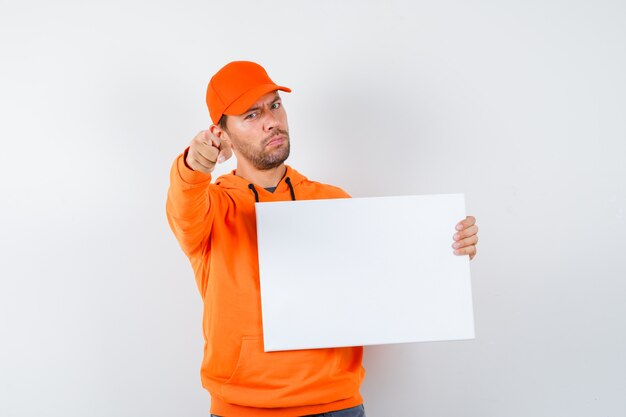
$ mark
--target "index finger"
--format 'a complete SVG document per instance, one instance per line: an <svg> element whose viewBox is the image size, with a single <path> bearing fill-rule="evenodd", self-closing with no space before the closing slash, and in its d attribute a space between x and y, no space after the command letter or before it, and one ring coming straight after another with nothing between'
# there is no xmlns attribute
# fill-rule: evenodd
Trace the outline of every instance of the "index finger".
<svg viewBox="0 0 626 417"><path fill-rule="evenodd" d="M220 139L216 136L209 130L205 130L203 131L202 131L204 142L205 143L210 146L220 149L221 145L221 143Z"/></svg>
<svg viewBox="0 0 626 417"><path fill-rule="evenodd" d="M231 158L232 154L232 150L230 146L227 141L225 141L221 143L220 150L218 158L218 162L223 162Z"/></svg>

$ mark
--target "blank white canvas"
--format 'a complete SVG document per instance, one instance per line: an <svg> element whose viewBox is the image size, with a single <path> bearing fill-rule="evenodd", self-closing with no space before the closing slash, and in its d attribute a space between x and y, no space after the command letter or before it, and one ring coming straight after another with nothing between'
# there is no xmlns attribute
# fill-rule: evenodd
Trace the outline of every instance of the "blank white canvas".
<svg viewBox="0 0 626 417"><path fill-rule="evenodd" d="M454 256L452 246L456 223L465 217L464 194L434 195L297 201L257 203L256 209L264 339L266 351L431 341L474 339L474 326L469 261L467 256Z"/></svg>

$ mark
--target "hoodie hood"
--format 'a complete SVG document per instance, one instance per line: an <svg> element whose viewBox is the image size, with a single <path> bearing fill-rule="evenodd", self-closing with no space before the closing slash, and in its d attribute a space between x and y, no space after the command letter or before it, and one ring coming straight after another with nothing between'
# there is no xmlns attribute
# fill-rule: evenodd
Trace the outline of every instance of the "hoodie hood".
<svg viewBox="0 0 626 417"><path fill-rule="evenodd" d="M306 177L288 165L286 165L286 172L282 179L278 183L274 192L270 193L265 190L261 187L253 184L242 177L236 175L234 170L227 174L220 176L216 181L216 185L225 189L233 189L244 190L254 196L256 201L264 201L264 199L259 197L259 192L272 194L278 196L285 193L290 194L291 200L296 200L296 197L294 189L307 180ZM275 198L270 199L275 201Z"/></svg>

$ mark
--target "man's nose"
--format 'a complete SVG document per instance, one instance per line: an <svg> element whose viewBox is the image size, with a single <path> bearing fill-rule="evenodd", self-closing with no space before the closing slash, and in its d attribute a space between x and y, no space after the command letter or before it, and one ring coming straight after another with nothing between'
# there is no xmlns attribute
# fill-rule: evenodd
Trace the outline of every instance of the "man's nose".
<svg viewBox="0 0 626 417"><path fill-rule="evenodd" d="M264 129L268 131L278 126L279 125L279 121L277 117L274 113L274 112L270 110L265 112L264 125Z"/></svg>

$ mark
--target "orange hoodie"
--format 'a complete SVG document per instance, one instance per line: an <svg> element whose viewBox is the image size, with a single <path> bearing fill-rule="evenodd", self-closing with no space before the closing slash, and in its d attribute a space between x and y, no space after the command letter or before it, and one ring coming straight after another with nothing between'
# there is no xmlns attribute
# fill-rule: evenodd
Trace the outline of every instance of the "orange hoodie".
<svg viewBox="0 0 626 417"><path fill-rule="evenodd" d="M201 369L202 384L211 394L211 413L228 417L299 416L322 413L356 406L362 403L359 388L365 373L361 365L362 347L322 349L264 353L261 313L255 209L255 193L260 201L273 201L339 198L348 198L348 194L339 188L311 181L290 167L273 193L250 185L248 181L232 173L219 177L215 184L211 184L211 176L191 170L184 163L184 156L180 155L172 166L167 203L168 221L185 254L189 257L204 304L203 331L205 340L204 357Z"/></svg>

